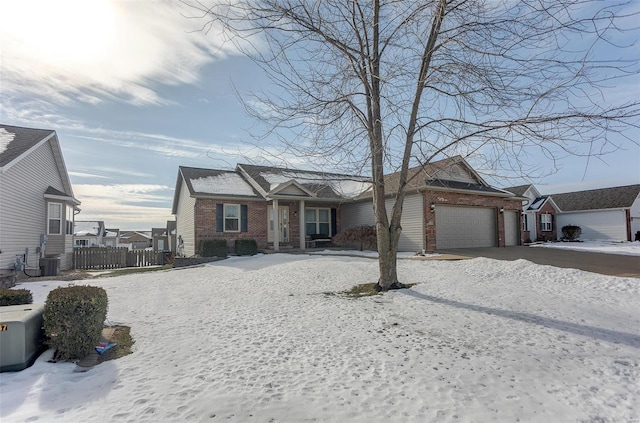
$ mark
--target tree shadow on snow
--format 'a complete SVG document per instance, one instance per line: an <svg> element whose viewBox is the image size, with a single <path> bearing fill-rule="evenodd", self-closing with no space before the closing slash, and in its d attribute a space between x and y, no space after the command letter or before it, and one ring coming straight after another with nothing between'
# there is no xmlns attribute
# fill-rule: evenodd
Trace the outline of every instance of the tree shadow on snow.
<svg viewBox="0 0 640 423"><path fill-rule="evenodd" d="M636 348L640 348L640 335L623 332L591 326L572 323L527 313L499 309L465 303L424 294L411 290L410 289L396 291L416 298L454 307L506 318L542 326L549 328L618 344L622 344Z"/></svg>

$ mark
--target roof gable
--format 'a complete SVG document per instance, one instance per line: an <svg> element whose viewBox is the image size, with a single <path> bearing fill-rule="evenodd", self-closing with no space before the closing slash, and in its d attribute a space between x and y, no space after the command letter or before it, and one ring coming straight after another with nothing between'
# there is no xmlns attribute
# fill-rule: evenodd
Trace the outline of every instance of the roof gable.
<svg viewBox="0 0 640 423"><path fill-rule="evenodd" d="M26 155L31 150L35 147L44 142L49 138L55 135L55 131L50 130L26 128L7 125L0 125L0 168L4 168L13 164Z"/></svg>
<svg viewBox="0 0 640 423"><path fill-rule="evenodd" d="M27 128L0 124L0 172L5 172L42 145L49 143L52 153L64 191L48 195L53 195L62 196L70 198L72 203L79 205L80 203L74 196L71 184L57 136L55 131L51 130Z"/></svg>
<svg viewBox="0 0 640 423"><path fill-rule="evenodd" d="M630 208L634 202L640 195L640 184L624 186L565 193L550 195L562 212L573 211Z"/></svg>
<svg viewBox="0 0 640 423"><path fill-rule="evenodd" d="M317 199L330 199L341 200L354 197L370 187L369 179L361 176L322 172L242 164L238 164L237 168L253 186L266 198L279 192L279 187L289 186L291 182L308 194L313 196Z"/></svg>

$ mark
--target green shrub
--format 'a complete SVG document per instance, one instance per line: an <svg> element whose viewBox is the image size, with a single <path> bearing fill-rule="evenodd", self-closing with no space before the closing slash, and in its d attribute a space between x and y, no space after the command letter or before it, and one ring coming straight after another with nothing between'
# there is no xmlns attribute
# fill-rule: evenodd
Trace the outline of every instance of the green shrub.
<svg viewBox="0 0 640 423"><path fill-rule="evenodd" d="M33 303L32 293L26 289L18 289L14 290L8 289L0 289L0 306L20 305Z"/></svg>
<svg viewBox="0 0 640 423"><path fill-rule="evenodd" d="M81 359L91 352L100 340L102 330L107 313L108 301L106 292L103 288L92 286L73 286L56 288L49 293L44 308L43 316L45 333L48 339L47 343L51 347L56 349L56 359L67 360Z"/></svg>
<svg viewBox="0 0 640 423"><path fill-rule="evenodd" d="M342 232L334 237L333 240L334 245L341 247L354 248L361 250L377 250L377 238L375 226L362 225L362 226L352 227Z"/></svg>
<svg viewBox="0 0 640 423"><path fill-rule="evenodd" d="M228 248L226 239L216 239L214 240L205 240L201 242L200 249L200 255L203 257L227 257L228 253Z"/></svg>
<svg viewBox="0 0 640 423"><path fill-rule="evenodd" d="M566 225L562 227L563 238L567 240L572 241L577 240L581 234L581 229L579 226L573 225Z"/></svg>
<svg viewBox="0 0 640 423"><path fill-rule="evenodd" d="M251 256L257 254L258 248L256 240L252 239L237 239L235 242L235 248L236 254L241 256L245 255L249 255Z"/></svg>

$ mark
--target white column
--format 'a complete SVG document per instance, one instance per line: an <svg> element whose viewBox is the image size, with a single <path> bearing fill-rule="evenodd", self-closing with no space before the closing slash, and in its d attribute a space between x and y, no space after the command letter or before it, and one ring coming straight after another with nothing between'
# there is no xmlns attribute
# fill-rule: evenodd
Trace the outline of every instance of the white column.
<svg viewBox="0 0 640 423"><path fill-rule="evenodd" d="M280 233L279 205L278 199L273 199L273 214L274 218L273 221L274 225L273 232L273 241L274 251L279 251Z"/></svg>
<svg viewBox="0 0 640 423"><path fill-rule="evenodd" d="M305 227L305 202L304 200L300 200L299 205L299 230L300 246L301 250L306 248Z"/></svg>

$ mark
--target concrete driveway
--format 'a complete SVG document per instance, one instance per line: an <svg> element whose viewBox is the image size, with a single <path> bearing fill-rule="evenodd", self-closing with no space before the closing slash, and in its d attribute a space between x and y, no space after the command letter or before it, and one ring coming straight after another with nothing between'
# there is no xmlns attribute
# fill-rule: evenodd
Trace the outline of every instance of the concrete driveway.
<svg viewBox="0 0 640 423"><path fill-rule="evenodd" d="M508 260L525 259L538 264L549 265L564 268L574 268L606 275L640 278L640 257L634 256L572 251L563 249L547 248L533 248L521 246L499 248L473 248L438 250L437 252L443 254L453 254L468 257L484 257L501 260Z"/></svg>

